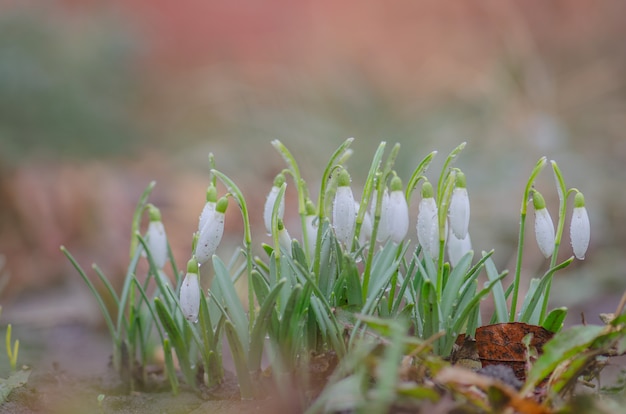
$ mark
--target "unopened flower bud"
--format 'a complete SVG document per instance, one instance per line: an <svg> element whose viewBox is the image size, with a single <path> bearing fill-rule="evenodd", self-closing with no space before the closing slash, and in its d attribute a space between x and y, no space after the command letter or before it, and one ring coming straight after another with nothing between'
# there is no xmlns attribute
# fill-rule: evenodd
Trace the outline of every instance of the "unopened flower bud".
<svg viewBox="0 0 626 414"><path fill-rule="evenodd" d="M224 227L225 212L228 205L228 200L226 197L222 197L217 201L215 211L208 217L204 226L200 232L198 238L196 245L195 254L198 263L203 264L207 262L214 254L222 238Z"/></svg>
<svg viewBox="0 0 626 414"><path fill-rule="evenodd" d="M575 255L579 260L583 260L589 244L590 238L590 224L586 208L583 193L577 192L575 197L574 206L570 226L570 236L572 248Z"/></svg>
<svg viewBox="0 0 626 414"><path fill-rule="evenodd" d="M217 190L215 186L211 184L207 189L206 196L206 202L199 218L199 222L198 231L201 231L205 224L209 216L215 211L215 207L217 202Z"/></svg>
<svg viewBox="0 0 626 414"><path fill-rule="evenodd" d="M282 220L278 220L278 238L280 247L290 256L292 252L291 246L292 240Z"/></svg>
<svg viewBox="0 0 626 414"><path fill-rule="evenodd" d="M199 275L198 262L193 258L188 261L186 275L181 285L179 301L184 317L191 322L196 322L198 318L198 314L200 305L200 294Z"/></svg>
<svg viewBox="0 0 626 414"><path fill-rule="evenodd" d="M470 206L466 183L465 175L459 171L456 175L456 183L450 200L449 213L450 226L455 236L459 239L464 239L464 238L468 231L470 214Z"/></svg>
<svg viewBox="0 0 626 414"><path fill-rule="evenodd" d="M428 253L433 259L437 259L439 255L439 238L438 215L438 211L433 188L429 181L425 181L422 187L422 200L420 201L417 222L417 233L418 241L424 251Z"/></svg>
<svg viewBox="0 0 626 414"><path fill-rule="evenodd" d="M391 235L389 205L389 193L386 187L382 195L381 202L380 217L377 231L376 240L377 242L382 243L386 241ZM375 217L377 198L377 192L378 191L374 190L371 208L371 217Z"/></svg>
<svg viewBox="0 0 626 414"><path fill-rule="evenodd" d="M146 241L153 260L157 268L161 269L165 266L168 257L167 238L165 230L161 219L161 215L158 208L150 204L148 207L149 211L149 222L146 237Z"/></svg>
<svg viewBox="0 0 626 414"><path fill-rule="evenodd" d="M264 210L264 223L268 234L272 234L272 214L281 186L286 182L284 174L280 173L275 177L273 185L266 199ZM279 203L277 217L282 220L284 215L284 196L278 201Z"/></svg>
<svg viewBox="0 0 626 414"><path fill-rule="evenodd" d="M535 234L538 246L544 257L549 258L553 254L555 239L555 231L552 219L546 207L545 200L538 191L533 191L533 204L535 211Z"/></svg>
<svg viewBox="0 0 626 414"><path fill-rule="evenodd" d="M338 185L334 199L332 215L333 217L333 226L337 240L347 249L351 248L355 228L356 214L355 203L352 191L350 187L350 176L346 169L342 169L339 174L338 179Z"/></svg>
<svg viewBox="0 0 626 414"><path fill-rule="evenodd" d="M359 235L359 244L362 246L369 240L371 239L372 229L372 222L371 218L370 213L366 211L363 218ZM355 200L355 209L358 215L358 210L360 207L360 203Z"/></svg>
<svg viewBox="0 0 626 414"><path fill-rule="evenodd" d="M408 205L403 191L401 178L394 176L391 181L390 186L391 191L389 196L388 207L386 212L387 218L387 224L390 236L393 242L399 244L404 240L408 231L409 219Z"/></svg>
<svg viewBox="0 0 626 414"><path fill-rule="evenodd" d="M318 227L317 224L317 214L315 206L311 200L307 200L306 205L306 212L305 219L306 233L308 248L309 258L312 259L315 253L315 248L316 244Z"/></svg>

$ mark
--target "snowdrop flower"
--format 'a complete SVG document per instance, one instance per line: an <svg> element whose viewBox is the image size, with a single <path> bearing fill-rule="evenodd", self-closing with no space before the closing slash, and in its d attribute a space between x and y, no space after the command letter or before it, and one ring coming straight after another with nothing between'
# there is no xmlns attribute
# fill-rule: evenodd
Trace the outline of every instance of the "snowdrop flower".
<svg viewBox="0 0 626 414"><path fill-rule="evenodd" d="M264 210L264 221L265 225L268 235L271 235L272 231L272 221L271 223L273 209L281 187L285 182L285 177L281 172L275 177L273 185L266 199ZM282 220L284 213L284 196L279 202L277 217Z"/></svg>
<svg viewBox="0 0 626 414"><path fill-rule="evenodd" d="M280 247L291 257L292 248L291 246L292 240L282 220L279 219L278 224L278 238Z"/></svg>
<svg viewBox="0 0 626 414"><path fill-rule="evenodd" d="M537 191L533 191L533 203L535 211L535 234L538 246L545 258L550 258L554 251L555 235L555 231L552 219L546 207L545 201L541 194Z"/></svg>
<svg viewBox="0 0 626 414"><path fill-rule="evenodd" d="M404 240L408 231L409 219L408 205L403 191L401 178L394 176L391 181L390 186L391 191L389 195L388 205L385 214L387 217L386 223L390 237L394 243L399 244Z"/></svg>
<svg viewBox="0 0 626 414"><path fill-rule="evenodd" d="M570 236L572 248L575 255L579 260L583 260L589 244L590 238L590 224L586 208L583 194L577 191L574 202L574 207L570 224Z"/></svg>
<svg viewBox="0 0 626 414"><path fill-rule="evenodd" d="M336 238L347 250L351 249L353 236L354 235L356 214L355 203L352 191L350 187L350 176L346 169L342 169L339 174L338 179L338 185L334 199L332 215L333 217L333 226Z"/></svg>
<svg viewBox="0 0 626 414"><path fill-rule="evenodd" d="M390 215L389 210L389 191L385 188L382 196L381 203L380 216L379 223L377 231L376 241L380 243L384 242L391 236L390 230L390 226L389 219ZM377 190L373 190L373 195L371 209L371 217L376 217Z"/></svg>
<svg viewBox="0 0 626 414"><path fill-rule="evenodd" d="M198 231L201 231L209 217L210 217L215 210L215 208L217 201L217 190L215 186L211 184L207 189L206 196L206 202L199 218L199 222Z"/></svg>
<svg viewBox="0 0 626 414"><path fill-rule="evenodd" d="M464 173L459 171L456 175L455 187L451 197L448 215L452 232L458 239L464 239L468 232L470 213L470 206L468 194L466 186L466 179Z"/></svg>
<svg viewBox="0 0 626 414"><path fill-rule="evenodd" d="M438 210L436 202L434 198L434 191L430 182L426 181L422 187L422 200L420 201L417 222L417 233L418 241L424 251L428 253L433 259L437 259L439 255L439 238L438 215Z"/></svg>
<svg viewBox="0 0 626 414"><path fill-rule="evenodd" d="M179 301L180 301L181 308L186 319L192 322L196 322L198 318L198 314L200 305L200 297L199 272L198 263L194 257L188 261L186 275L181 285Z"/></svg>
<svg viewBox="0 0 626 414"><path fill-rule="evenodd" d="M468 232L465 237L466 238L461 239L457 238L453 231L449 231L449 236L447 240L448 253L450 261L452 267L456 266L461 259L465 255L472 250L471 238Z"/></svg>
<svg viewBox="0 0 626 414"><path fill-rule="evenodd" d="M146 235L146 241L153 260L158 269L162 269L165 265L168 257L167 238L163 224L161 220L161 215L158 208L150 204L148 207L149 211L149 223Z"/></svg>
<svg viewBox="0 0 626 414"><path fill-rule="evenodd" d="M225 213L228 205L228 200L226 197L222 197L217 201L215 210L207 219L202 229L199 233L195 251L195 256L199 264L204 264L213 256L221 240L223 234Z"/></svg>

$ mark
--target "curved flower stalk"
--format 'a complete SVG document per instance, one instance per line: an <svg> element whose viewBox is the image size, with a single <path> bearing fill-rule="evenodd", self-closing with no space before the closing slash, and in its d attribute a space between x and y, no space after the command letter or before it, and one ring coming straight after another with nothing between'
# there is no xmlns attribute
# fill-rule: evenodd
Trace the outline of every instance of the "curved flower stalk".
<svg viewBox="0 0 626 414"><path fill-rule="evenodd" d="M408 231L409 219L408 205L403 190L402 182L399 177L395 176L391 179L390 187L391 191L389 197L387 209L384 210L383 214L387 216L386 223L389 235L394 243L399 244L404 240Z"/></svg>
<svg viewBox="0 0 626 414"><path fill-rule="evenodd" d="M575 194L574 207L570 224L570 238L574 254L578 260L583 260L589 244L590 238L590 224L585 204L584 196L580 191Z"/></svg>
<svg viewBox="0 0 626 414"><path fill-rule="evenodd" d="M471 238L468 232L463 239L459 239L454 233L454 231L450 228L449 234L448 241L447 239L448 254L451 266L455 267L461 259L465 255L472 250Z"/></svg>
<svg viewBox="0 0 626 414"><path fill-rule="evenodd" d="M168 249L166 233L161 219L161 215L159 209L150 203L148 206L149 214L149 223L146 235L146 241L155 264L159 269L163 269L168 259Z"/></svg>
<svg viewBox="0 0 626 414"><path fill-rule="evenodd" d="M192 257L188 262L186 275L180 287L180 304L184 317L191 322L197 322L200 305L199 265L196 259Z"/></svg>
<svg viewBox="0 0 626 414"><path fill-rule="evenodd" d="M551 257L554 251L555 233L554 225L550 215L546 207L545 201L541 194L537 191L533 191L532 195L533 199L533 204L535 211L535 234L538 246L544 257L549 258Z"/></svg>
<svg viewBox="0 0 626 414"><path fill-rule="evenodd" d="M266 199L264 210L264 222L268 235L272 235L272 212L278 196L280 191L281 186L286 183L286 180L284 174L280 173L275 177L273 185ZM284 213L284 196L279 200L278 215L278 219L283 219Z"/></svg>
<svg viewBox="0 0 626 414"><path fill-rule="evenodd" d="M333 217L333 226L337 239L344 247L347 251L351 249L355 227L356 213L355 202L352 191L350 187L350 176L346 169L341 168L338 178L338 185L334 200L332 213Z"/></svg>
<svg viewBox="0 0 626 414"><path fill-rule="evenodd" d="M212 184L210 184L207 189L206 196L206 202L199 218L199 222L198 231L200 232L206 223L209 218L215 210L217 202L217 191L216 187Z"/></svg>
<svg viewBox="0 0 626 414"><path fill-rule="evenodd" d="M468 232L470 213L470 206L468 194L466 186L466 181L465 174L460 171L456 172L455 185L451 198L448 215L451 229L456 238L461 240L464 239Z"/></svg>
<svg viewBox="0 0 626 414"><path fill-rule="evenodd" d="M221 197L217 202L215 210L207 219L205 224L199 234L194 254L199 264L201 265L207 262L214 254L222 238L224 227L225 212L228 205L228 199L225 197Z"/></svg>
<svg viewBox="0 0 626 414"><path fill-rule="evenodd" d="M438 210L434 195L434 191L432 185L429 181L425 181L422 186L422 198L419 204L419 208L417 222L417 233L418 241L422 248L426 252L434 259L438 259L439 253L439 238L438 215Z"/></svg>

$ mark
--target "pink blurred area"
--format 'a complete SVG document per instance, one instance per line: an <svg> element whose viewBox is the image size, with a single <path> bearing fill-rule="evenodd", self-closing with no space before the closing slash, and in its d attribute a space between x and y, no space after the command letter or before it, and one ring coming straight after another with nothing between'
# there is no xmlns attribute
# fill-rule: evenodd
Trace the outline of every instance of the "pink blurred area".
<svg viewBox="0 0 626 414"><path fill-rule="evenodd" d="M405 135L412 127L411 120L434 109L434 102L466 100L479 104L488 101L483 117L498 127L488 133L463 128L424 139L429 145L419 153L423 156L439 143L460 142L475 133L477 152L499 151L524 146L519 140L503 141L503 131L538 113L557 114L566 124L606 104L608 108L571 135L567 148L580 153L601 149L612 154L616 166L626 155L626 147L614 138L626 122L618 115L624 106L623 80L626 3L619 1L487 1L483 2L401 1L396 2L287 0L251 1L69 0L46 3L30 2L25 10L37 10L41 18L55 22L74 38L83 36L97 20L113 32L119 30L138 40L131 62L138 75L133 79L137 97L130 114L146 138L138 151L111 159L60 161L39 155L7 168L0 174L0 253L5 255L11 279L3 295L9 300L27 291L79 279L59 251L59 245L66 245L87 269L95 261L119 283L127 266L131 215L142 189L154 178L158 183L151 201L162 208L165 225L180 267L185 264L207 183L206 153L215 152L219 168L235 177L249 194L255 228L260 229L261 207L274 175L283 167L268 140L306 130L304 120L280 131L262 125L293 122L295 107L304 117L321 118L314 133L304 132L299 153L305 166L319 168L326 155L353 130L367 133L372 112L357 112L374 93L381 93L387 124L406 122L406 128L391 132ZM231 202L227 227L236 243L242 233L237 207ZM508 64L512 67L506 81L515 85L499 88L497 78ZM0 13L24 8L24 2L2 2ZM608 140L590 142L583 138L599 128ZM365 139L395 139L386 128ZM608 212L624 218L616 207L622 201L613 199ZM310 136L329 131L338 135L317 141ZM407 135L409 153L416 153L417 140ZM445 113L439 123L445 125L449 118ZM599 163L604 154L590 156Z"/></svg>

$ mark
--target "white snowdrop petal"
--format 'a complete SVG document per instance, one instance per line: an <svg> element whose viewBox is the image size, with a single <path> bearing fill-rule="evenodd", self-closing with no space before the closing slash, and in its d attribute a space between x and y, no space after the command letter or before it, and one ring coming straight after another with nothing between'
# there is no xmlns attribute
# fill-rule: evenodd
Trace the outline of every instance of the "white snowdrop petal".
<svg viewBox="0 0 626 414"><path fill-rule="evenodd" d="M202 264L206 263L214 254L222 238L224 227L224 214L217 211L214 211L199 234L198 240L196 246L195 255L199 263Z"/></svg>
<svg viewBox="0 0 626 414"><path fill-rule="evenodd" d="M197 321L200 304L200 289L198 275L194 273L187 273L180 289L180 304L184 315L186 319L192 322L196 322Z"/></svg>
<svg viewBox="0 0 626 414"><path fill-rule="evenodd" d="M271 234L271 224L272 212L277 199L280 188L273 185L266 199L264 210L264 221L266 229L268 234ZM285 201L284 203L284 197L279 200L278 215L278 219L283 219L284 213L284 209Z"/></svg>
<svg viewBox="0 0 626 414"><path fill-rule="evenodd" d="M470 238L469 232L464 239L459 239L452 230L449 234L449 237L447 241L449 259L452 267L456 266L461 259L465 255L472 250L471 238Z"/></svg>
<svg viewBox="0 0 626 414"><path fill-rule="evenodd" d="M201 231L208 219L215 210L216 204L216 202L206 202L201 213L199 218L199 222L198 231Z"/></svg>
<svg viewBox="0 0 626 414"><path fill-rule="evenodd" d="M420 201L417 222L417 233L418 241L424 251L426 251L434 258L433 252L437 252L436 254L438 257L438 229L437 206L434 198L425 198Z"/></svg>
<svg viewBox="0 0 626 414"><path fill-rule="evenodd" d="M167 249L167 239L164 227L162 221L151 221L148 226L147 235L147 243L156 266L160 269L164 267L167 261L168 254Z"/></svg>
<svg viewBox="0 0 626 414"><path fill-rule="evenodd" d="M372 228L372 222L371 217L369 212L366 212L364 216L360 231L359 238L359 242L361 246L365 244L368 240L372 239L371 238Z"/></svg>
<svg viewBox="0 0 626 414"><path fill-rule="evenodd" d="M309 258L313 259L315 252L315 248L317 237L317 230L318 232L317 223L317 215L306 215L305 218L305 223L307 231L307 238Z"/></svg>
<svg viewBox="0 0 626 414"><path fill-rule="evenodd" d="M387 215L388 219L388 226L391 238L397 244L401 243L405 238L408 231L409 223L409 215L407 202L403 192L401 191L392 191L389 196Z"/></svg>
<svg viewBox="0 0 626 414"><path fill-rule="evenodd" d="M449 219L451 228L455 236L459 239L463 239L468 232L470 213L470 204L467 189L463 187L458 187L453 190L449 208Z"/></svg>
<svg viewBox="0 0 626 414"><path fill-rule="evenodd" d="M555 236L555 229L550 215L546 207L535 211L535 233L538 246L545 258L550 258L554 250Z"/></svg>
<svg viewBox="0 0 626 414"><path fill-rule="evenodd" d="M280 247L291 257L292 250L291 246L292 240L286 228L284 226L283 228L279 230L279 234L278 236Z"/></svg>
<svg viewBox="0 0 626 414"><path fill-rule="evenodd" d="M575 256L580 260L584 259L590 240L590 224L586 208L584 207L575 207L573 210L570 226L570 235L571 243Z"/></svg>
<svg viewBox="0 0 626 414"><path fill-rule="evenodd" d="M381 214L376 238L379 243L385 242L391 235L392 230L391 225L390 198L389 193L386 188L383 193L381 204ZM374 206L376 200L374 198Z"/></svg>
<svg viewBox="0 0 626 414"><path fill-rule="evenodd" d="M349 186L341 186L337 188L333 205L333 226L337 240L349 249L352 244L352 238L354 234L356 213L354 199L352 191Z"/></svg>

